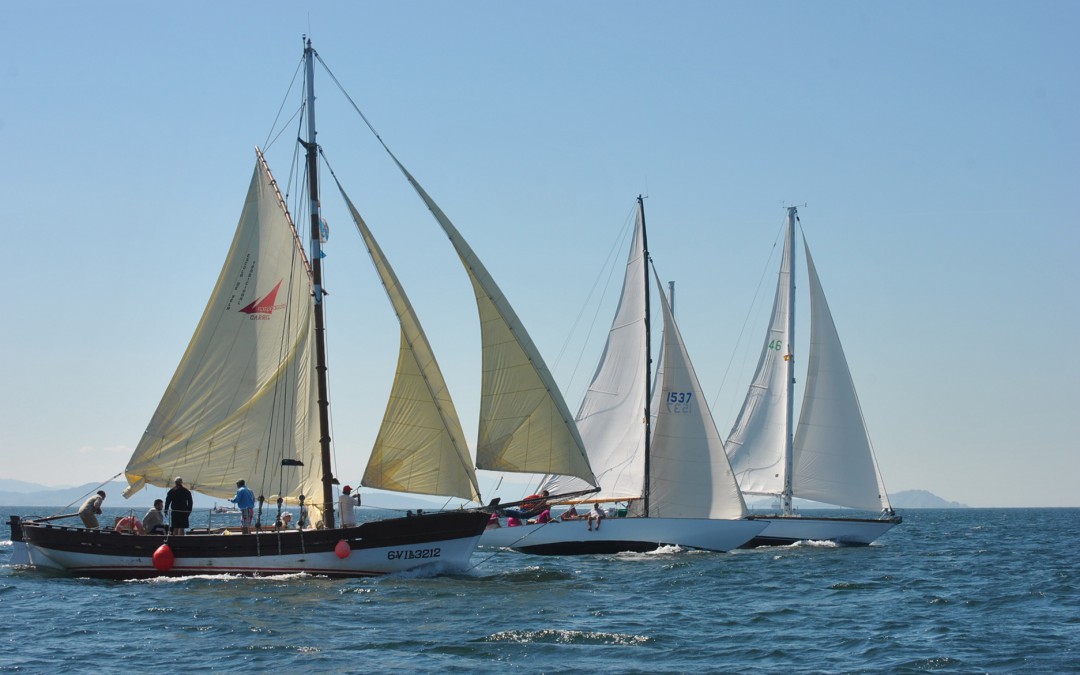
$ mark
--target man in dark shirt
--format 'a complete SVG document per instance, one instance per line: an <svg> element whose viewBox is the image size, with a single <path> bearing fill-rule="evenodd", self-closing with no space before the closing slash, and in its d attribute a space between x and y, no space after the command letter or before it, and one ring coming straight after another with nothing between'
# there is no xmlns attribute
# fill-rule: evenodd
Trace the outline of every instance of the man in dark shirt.
<svg viewBox="0 0 1080 675"><path fill-rule="evenodd" d="M189 517L193 509L193 500L191 492L183 485L182 477L176 477L174 487L167 492L164 508L164 512L167 517L171 512L171 521L172 533L175 537L184 535L185 529L189 527Z"/></svg>

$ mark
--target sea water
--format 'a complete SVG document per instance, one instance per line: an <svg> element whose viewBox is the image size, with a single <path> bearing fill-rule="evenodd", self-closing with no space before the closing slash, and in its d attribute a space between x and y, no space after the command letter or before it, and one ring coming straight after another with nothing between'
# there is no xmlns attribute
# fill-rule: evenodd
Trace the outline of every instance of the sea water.
<svg viewBox="0 0 1080 675"><path fill-rule="evenodd" d="M654 553L572 557L541 557L478 549L467 572L440 576L417 574L348 580L293 576L268 578L204 577L125 582L80 579L15 569L8 565L12 547L5 530L0 540L0 673L156 672L479 673L569 673L884 672L1080 672L1080 579L1075 547L1080 530L1080 509L952 509L903 511L904 521L870 547L846 548L812 543L717 554L667 548ZM1 515L27 513L27 508L0 508Z"/></svg>

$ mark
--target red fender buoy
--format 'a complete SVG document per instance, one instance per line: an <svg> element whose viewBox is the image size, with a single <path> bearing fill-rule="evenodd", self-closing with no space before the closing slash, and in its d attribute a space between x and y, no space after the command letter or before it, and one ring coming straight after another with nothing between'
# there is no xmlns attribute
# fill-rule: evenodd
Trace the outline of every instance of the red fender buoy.
<svg viewBox="0 0 1080 675"><path fill-rule="evenodd" d="M352 550L349 544L344 540L340 540L335 547L335 553L340 559L344 559L350 556Z"/></svg>
<svg viewBox="0 0 1080 675"><path fill-rule="evenodd" d="M175 561L175 557L170 546L166 544L163 544L154 551L152 558L153 565L159 572L165 572L172 568Z"/></svg>

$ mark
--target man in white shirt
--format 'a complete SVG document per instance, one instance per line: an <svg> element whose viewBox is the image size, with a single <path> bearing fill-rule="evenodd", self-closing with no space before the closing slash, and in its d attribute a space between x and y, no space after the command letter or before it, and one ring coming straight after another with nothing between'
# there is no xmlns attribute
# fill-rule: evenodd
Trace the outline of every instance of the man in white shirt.
<svg viewBox="0 0 1080 675"><path fill-rule="evenodd" d="M339 498L339 513L340 527L346 527L355 526L356 522L353 507L361 504L361 498L359 492L353 495L351 486L347 485L342 488L342 493Z"/></svg>

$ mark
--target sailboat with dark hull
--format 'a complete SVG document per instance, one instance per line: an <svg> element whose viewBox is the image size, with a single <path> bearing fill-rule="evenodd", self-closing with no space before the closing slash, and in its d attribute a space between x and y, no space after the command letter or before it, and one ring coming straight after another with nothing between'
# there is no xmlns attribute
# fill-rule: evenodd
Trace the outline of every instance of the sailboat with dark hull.
<svg viewBox="0 0 1080 675"><path fill-rule="evenodd" d="M804 239L811 305L808 367L801 410L796 426L794 414L795 356L795 256L797 208L789 207L787 215L785 244L770 323L755 374L743 405L726 443L730 458L744 496L767 496L780 502L780 513L753 515L769 526L745 546L788 545L801 541L828 541L845 545L869 545L901 521L891 505L883 483L844 352L812 258ZM821 517L796 512L792 498L877 514L869 517Z"/></svg>
<svg viewBox="0 0 1080 675"><path fill-rule="evenodd" d="M236 528L197 528L177 537L71 526L51 517L11 522L33 566L83 576L124 579L197 574L259 575L301 573L343 577L378 575L426 567L446 571L465 569L490 516L480 508L420 513L342 526L334 505L337 482L332 466L324 309L326 295L322 286L323 244L314 107L314 61L319 58L307 39L304 50L306 139L300 141L306 154L309 230L307 251L262 152L256 149L256 165L230 251L198 327L150 423L126 467L127 497L147 485L169 487L179 475L195 492L221 499L232 495L237 480L244 479L259 498L260 522L265 510L300 509L301 528L255 527L245 533ZM461 441L460 423L445 393L433 359L424 359L425 387L412 392L413 405L388 415L371 461L386 461L384 438L393 436L398 472L384 487L412 493L454 496L480 503L471 457ZM417 324L402 323L402 355L427 344ZM397 381L416 381L414 370L404 355L398 367ZM383 284L394 275L384 260ZM509 429L503 442L513 445L514 429ZM516 406L527 416L532 407ZM402 292L396 302L409 303Z"/></svg>

